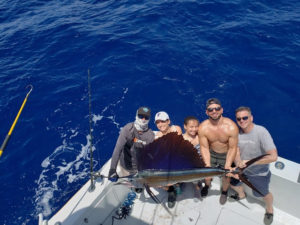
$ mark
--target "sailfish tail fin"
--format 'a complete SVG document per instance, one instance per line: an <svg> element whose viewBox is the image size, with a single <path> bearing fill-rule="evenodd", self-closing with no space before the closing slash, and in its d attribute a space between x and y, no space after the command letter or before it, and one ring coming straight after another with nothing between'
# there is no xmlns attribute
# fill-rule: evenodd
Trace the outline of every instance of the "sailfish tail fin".
<svg viewBox="0 0 300 225"><path fill-rule="evenodd" d="M265 196L250 182L247 178L246 175L242 174L239 174L239 179L245 184L253 190L260 194L261 196Z"/></svg>
<svg viewBox="0 0 300 225"><path fill-rule="evenodd" d="M252 184L251 183L247 178L247 176L242 172L250 166L252 165L259 160L268 155L270 154L264 154L262 155L257 157L250 160L246 163L246 167L242 168L239 169L238 172L239 179L253 190L260 194L262 196L264 195Z"/></svg>
<svg viewBox="0 0 300 225"><path fill-rule="evenodd" d="M257 157L250 160L246 163L246 167L242 168L241 167L241 172L242 172L250 166L259 160L268 155L270 154L264 154L262 155Z"/></svg>

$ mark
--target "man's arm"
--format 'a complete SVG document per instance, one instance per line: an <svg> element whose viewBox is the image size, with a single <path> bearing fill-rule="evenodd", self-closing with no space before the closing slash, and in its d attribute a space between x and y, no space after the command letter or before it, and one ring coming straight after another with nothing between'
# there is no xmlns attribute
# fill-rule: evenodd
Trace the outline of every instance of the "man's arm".
<svg viewBox="0 0 300 225"><path fill-rule="evenodd" d="M277 160L278 156L277 150L272 138L270 134L266 128L262 127L259 135L260 139L260 144L262 147L262 148L268 155L264 157L255 163L256 164L268 164L273 162Z"/></svg>
<svg viewBox="0 0 300 225"><path fill-rule="evenodd" d="M182 135L182 131L180 127L176 125L175 124L175 128L176 130L178 135Z"/></svg>
<svg viewBox="0 0 300 225"><path fill-rule="evenodd" d="M276 161L278 157L277 149L273 149L268 151L265 153L269 155L267 155L261 159L256 162L255 164L268 164Z"/></svg>
<svg viewBox="0 0 300 225"><path fill-rule="evenodd" d="M125 145L127 141L126 138L126 127L123 127L117 140L113 153L111 160L111 164L110 169L115 170L116 170L117 165L120 158L121 153L124 148Z"/></svg>
<svg viewBox="0 0 300 225"><path fill-rule="evenodd" d="M226 158L225 167L224 165L225 169L229 169L233 168L231 166L234 161L236 157L237 152L238 138L238 129L236 125L232 122L233 124L231 125L230 134L228 142L228 150Z"/></svg>
<svg viewBox="0 0 300 225"><path fill-rule="evenodd" d="M240 155L240 151L239 147L237 147L237 151L236 156L234 160L234 162L237 168L238 166L239 168L239 164L240 165L242 161Z"/></svg>
<svg viewBox="0 0 300 225"><path fill-rule="evenodd" d="M207 167L211 167L210 153L209 148L209 143L207 138L203 129L204 126L202 125L200 125L198 130L198 134L200 147L201 154L203 159L206 166Z"/></svg>

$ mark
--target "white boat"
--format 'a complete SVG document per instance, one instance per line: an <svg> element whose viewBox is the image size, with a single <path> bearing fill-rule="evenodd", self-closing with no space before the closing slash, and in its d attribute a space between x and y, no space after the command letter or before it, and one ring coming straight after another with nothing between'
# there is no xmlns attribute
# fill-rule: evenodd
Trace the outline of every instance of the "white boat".
<svg viewBox="0 0 300 225"><path fill-rule="evenodd" d="M194 194L194 186L190 183L186 183L183 188L182 194L178 195L175 207L169 210L169 212L165 209L167 201L167 192L162 189L155 189L151 188L163 204L157 204L152 199L145 191L136 195L132 205L128 216L120 220L111 218L118 217L116 213L125 200L128 200L128 194L132 192L128 186L124 185L117 185L107 179L99 178L95 180L95 188L91 190L91 181L89 181L54 215L48 220L44 220L42 214L39 215L39 225L105 225L116 224L144 225L148 224L163 225L236 225L252 225L263 224L263 220L265 211L264 205L261 199L254 197L251 190L247 187L245 188L248 198L238 201L229 198L225 205L219 205L220 187L220 178L214 178L209 194L206 198L196 198ZM274 196L274 216L273 225L300 225L300 164L278 157L278 160L270 166L272 174L270 189ZM99 174L107 175L110 165L110 160L99 170Z"/></svg>

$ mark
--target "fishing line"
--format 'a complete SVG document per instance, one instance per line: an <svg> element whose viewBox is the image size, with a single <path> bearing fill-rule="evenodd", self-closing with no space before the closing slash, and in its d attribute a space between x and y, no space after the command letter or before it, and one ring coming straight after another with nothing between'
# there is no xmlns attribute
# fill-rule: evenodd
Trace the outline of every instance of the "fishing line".
<svg viewBox="0 0 300 225"><path fill-rule="evenodd" d="M93 148L92 150L93 144L92 126L92 121L91 104L91 88L90 75L90 71L88 68L88 87L89 105L89 128L90 138L89 142L90 156L90 168L91 186L91 190L94 190L95 186L94 182L93 167Z"/></svg>

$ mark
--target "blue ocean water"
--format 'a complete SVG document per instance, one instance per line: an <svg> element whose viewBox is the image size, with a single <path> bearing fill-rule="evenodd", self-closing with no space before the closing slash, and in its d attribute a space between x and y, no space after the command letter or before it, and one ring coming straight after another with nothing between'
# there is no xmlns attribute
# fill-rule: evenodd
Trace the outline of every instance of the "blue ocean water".
<svg viewBox="0 0 300 225"><path fill-rule="evenodd" d="M95 169L99 169L111 156L120 128L134 119L136 109L143 104L151 107L153 113L163 110L168 112L174 124L182 125L185 115L195 115L201 120L206 119L204 103L209 97L217 97L222 101L225 116L234 119L234 110L242 104L252 107L255 122L266 127L270 132L281 156L300 163L299 127L300 67L300 2L295 0L279 1L203 0L111 1L70 0L66 1L14 1L3 0L0 4L0 86L1 90L0 109L0 138L4 139L27 93L26 85L32 84L34 88L16 126L10 141L0 160L1 181L0 198L0 224L8 225L13 224L33 225L38 223L37 214L42 213L48 219L89 179L89 158L88 149L89 121L87 72L90 68L91 78Z"/></svg>

